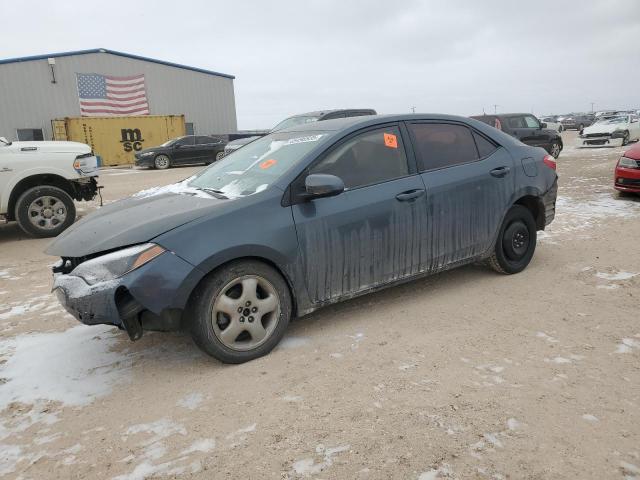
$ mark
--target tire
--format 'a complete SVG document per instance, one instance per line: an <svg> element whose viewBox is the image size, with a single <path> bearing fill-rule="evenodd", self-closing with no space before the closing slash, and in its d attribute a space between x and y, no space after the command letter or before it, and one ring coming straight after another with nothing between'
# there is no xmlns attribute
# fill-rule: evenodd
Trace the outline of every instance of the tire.
<svg viewBox="0 0 640 480"><path fill-rule="evenodd" d="M225 363L237 364L246 362L267 354L277 345L284 335L291 317L292 307L291 296L286 281L275 269L259 261L242 260L232 262L216 270L207 276L196 289L192 297L192 307L187 315L192 337L199 348L209 355Z"/></svg>
<svg viewBox="0 0 640 480"><path fill-rule="evenodd" d="M161 170L168 169L171 165L171 161L169 157L168 156L164 154L160 154L155 157L154 162L154 166L156 169Z"/></svg>
<svg viewBox="0 0 640 480"><path fill-rule="evenodd" d="M562 133L563 129L563 126L561 125L559 125L558 132L561 133Z"/></svg>
<svg viewBox="0 0 640 480"><path fill-rule="evenodd" d="M581 132L584 128L584 124L581 123L578 128L578 131Z"/></svg>
<svg viewBox="0 0 640 480"><path fill-rule="evenodd" d="M628 145L630 137L629 132L625 130L622 142L622 146L624 146Z"/></svg>
<svg viewBox="0 0 640 480"><path fill-rule="evenodd" d="M560 145L558 141L553 141L550 146L549 150L549 154L553 156L556 160L559 156L561 151Z"/></svg>
<svg viewBox="0 0 640 480"><path fill-rule="evenodd" d="M525 207L518 205L514 205L507 213L501 226L492 256L488 260L489 265L497 272L505 274L513 274L518 273L525 269L530 262L534 254L536 245L537 233L535 221L530 211Z"/></svg>
<svg viewBox="0 0 640 480"><path fill-rule="evenodd" d="M224 151L221 151L217 153L215 159L217 161L221 160L224 156Z"/></svg>
<svg viewBox="0 0 640 480"><path fill-rule="evenodd" d="M43 185L26 190L18 199L15 208L15 217L21 229L29 235L40 238L55 237L75 222L76 212L74 202L70 195L63 190L55 186Z"/></svg>

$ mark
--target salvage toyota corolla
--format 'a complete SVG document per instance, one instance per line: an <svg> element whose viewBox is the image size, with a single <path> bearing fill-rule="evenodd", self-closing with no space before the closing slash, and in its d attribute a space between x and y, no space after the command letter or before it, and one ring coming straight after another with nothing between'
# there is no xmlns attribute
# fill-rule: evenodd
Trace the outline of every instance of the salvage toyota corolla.
<svg viewBox="0 0 640 480"><path fill-rule="evenodd" d="M62 257L54 269L54 291L65 308L84 324L112 324L126 331L132 340L139 339L145 330L189 330L198 346L223 362L240 363L268 353L282 338L291 317L305 315L325 305L471 262L484 261L503 274L522 272L534 255L537 233L554 219L557 182L554 159L541 148L531 147L483 123L471 119L440 115L404 115L350 118L298 126L263 137L178 184L148 190L100 209L64 232L48 248L47 253Z"/></svg>

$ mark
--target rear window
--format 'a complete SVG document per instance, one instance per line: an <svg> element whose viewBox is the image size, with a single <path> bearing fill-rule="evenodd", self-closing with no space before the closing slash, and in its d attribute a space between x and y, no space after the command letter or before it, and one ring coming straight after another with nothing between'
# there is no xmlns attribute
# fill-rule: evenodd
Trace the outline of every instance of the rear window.
<svg viewBox="0 0 640 480"><path fill-rule="evenodd" d="M496 144L474 131L473 134L480 157L483 158L488 156L492 154L497 148Z"/></svg>
<svg viewBox="0 0 640 480"><path fill-rule="evenodd" d="M475 141L469 128L465 126L452 124L416 124L409 125L415 143L420 171L428 171L471 162L479 159Z"/></svg>

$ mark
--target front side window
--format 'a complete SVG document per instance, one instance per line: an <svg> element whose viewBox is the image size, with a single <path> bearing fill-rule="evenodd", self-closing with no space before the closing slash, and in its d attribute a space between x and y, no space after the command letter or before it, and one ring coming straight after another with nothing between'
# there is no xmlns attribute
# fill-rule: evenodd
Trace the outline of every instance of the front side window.
<svg viewBox="0 0 640 480"><path fill-rule="evenodd" d="M526 116L524 118L527 128L533 128L537 129L540 128L540 125L537 119L536 119L532 116Z"/></svg>
<svg viewBox="0 0 640 480"><path fill-rule="evenodd" d="M515 117L509 117L508 119L508 123L509 127L513 129L518 128L527 128L527 124L525 120L525 117L517 116Z"/></svg>
<svg viewBox="0 0 640 480"><path fill-rule="evenodd" d="M325 141L328 136L325 132L309 131L303 132L273 133L254 141L226 156L221 160L216 162L193 177L187 184L192 187L218 192L231 198L251 195L265 189L301 160L311 150Z"/></svg>
<svg viewBox="0 0 640 480"><path fill-rule="evenodd" d="M414 140L419 163L419 168L421 172L467 163L478 160L478 152L471 131L465 125L426 123L424 124L411 124L410 127Z"/></svg>
<svg viewBox="0 0 640 480"><path fill-rule="evenodd" d="M310 169L309 174L319 173L335 175L342 179L347 189L351 189L363 186L379 183L408 175L408 168L406 156L399 129L395 126L366 132L348 140L334 150Z"/></svg>
<svg viewBox="0 0 640 480"><path fill-rule="evenodd" d="M24 128L26 129L17 129L17 135L18 141L43 141L44 137L42 129Z"/></svg>

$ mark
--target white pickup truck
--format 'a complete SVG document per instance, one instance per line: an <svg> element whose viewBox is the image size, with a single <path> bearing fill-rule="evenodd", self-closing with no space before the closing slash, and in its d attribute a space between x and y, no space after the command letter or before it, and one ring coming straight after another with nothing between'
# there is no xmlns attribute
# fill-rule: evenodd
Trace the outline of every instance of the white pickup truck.
<svg viewBox="0 0 640 480"><path fill-rule="evenodd" d="M97 159L89 146L81 143L57 141L11 142L0 136L0 219L7 221L15 220L27 234L37 237L54 237L75 222L76 212L74 200L92 200L98 192L97 178L98 174Z"/></svg>

